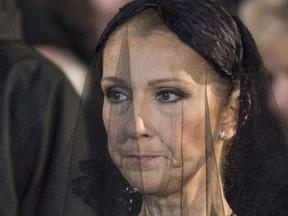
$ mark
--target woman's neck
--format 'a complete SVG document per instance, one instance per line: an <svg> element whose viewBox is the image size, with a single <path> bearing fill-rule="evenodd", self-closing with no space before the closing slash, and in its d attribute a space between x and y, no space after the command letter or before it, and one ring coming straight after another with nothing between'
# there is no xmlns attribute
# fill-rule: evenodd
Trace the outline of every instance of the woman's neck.
<svg viewBox="0 0 288 216"><path fill-rule="evenodd" d="M211 216L211 210L216 211L217 215L224 216L232 214L231 210L224 197L222 183L220 178L215 176L218 172L213 172L214 179L211 179L210 173L206 173L206 162L199 170L192 180L184 186L183 190L164 197L145 195L143 195L143 203L141 212L139 216L173 216L177 215L182 216L188 216L192 215L203 216ZM205 181L208 179L210 181ZM213 185L210 183L213 182Z"/></svg>

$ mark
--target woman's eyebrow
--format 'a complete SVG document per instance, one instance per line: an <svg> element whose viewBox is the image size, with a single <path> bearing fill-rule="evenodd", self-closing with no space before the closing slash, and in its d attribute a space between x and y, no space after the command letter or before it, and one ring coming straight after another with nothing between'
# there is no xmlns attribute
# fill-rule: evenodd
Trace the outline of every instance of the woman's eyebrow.
<svg viewBox="0 0 288 216"><path fill-rule="evenodd" d="M127 82L124 80L120 78L116 77L104 77L103 79L102 77L101 83L107 81L109 81L120 85L127 86L128 86Z"/></svg>
<svg viewBox="0 0 288 216"><path fill-rule="evenodd" d="M187 84L191 84L192 83L186 80L186 79L170 78L162 78L164 79L151 80L153 81L148 81L148 85L151 86L152 86L165 82L179 82Z"/></svg>

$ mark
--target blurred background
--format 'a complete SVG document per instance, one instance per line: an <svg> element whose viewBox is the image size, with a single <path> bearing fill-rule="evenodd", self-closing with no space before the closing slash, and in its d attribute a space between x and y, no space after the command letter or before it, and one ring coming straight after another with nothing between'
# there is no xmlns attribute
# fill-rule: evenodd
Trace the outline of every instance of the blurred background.
<svg viewBox="0 0 288 216"><path fill-rule="evenodd" d="M280 117L286 127L288 126L288 0L243 0L238 9L239 16L251 32L259 49L270 78L271 83L274 95L270 97L271 106L275 109L276 113L280 113ZM278 106L274 106L275 100Z"/></svg>

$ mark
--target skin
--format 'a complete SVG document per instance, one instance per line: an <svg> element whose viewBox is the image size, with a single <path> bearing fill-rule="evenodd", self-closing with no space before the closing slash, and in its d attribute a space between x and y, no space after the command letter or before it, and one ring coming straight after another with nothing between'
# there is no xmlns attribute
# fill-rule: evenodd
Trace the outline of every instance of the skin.
<svg viewBox="0 0 288 216"><path fill-rule="evenodd" d="M216 138L220 125L220 118L228 134L227 139L233 135L235 126L232 131L231 120L236 121L234 109L222 109L215 92L216 82L209 66L196 52L184 44L172 33L161 30L154 30L150 34L142 35L135 31L136 25L132 23L121 28L108 40L104 52L103 75L101 85L105 96L103 108L103 120L108 136L108 145L110 154L115 164L132 187L137 188L143 195L143 203L141 215L206 215L206 164L215 158L205 151L205 115L209 114L212 138L215 142L214 144L216 160L219 164L222 152L223 140ZM207 95L209 110L205 112L205 94ZM220 177L216 176L215 182L221 184ZM225 211L227 210L225 199L221 197L224 201Z"/></svg>

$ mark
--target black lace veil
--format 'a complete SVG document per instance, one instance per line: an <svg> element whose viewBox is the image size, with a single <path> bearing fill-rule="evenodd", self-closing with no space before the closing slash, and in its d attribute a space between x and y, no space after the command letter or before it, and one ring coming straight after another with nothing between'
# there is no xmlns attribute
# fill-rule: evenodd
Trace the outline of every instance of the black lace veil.
<svg viewBox="0 0 288 216"><path fill-rule="evenodd" d="M204 215L231 215L227 212L223 198L223 191L230 207L236 215L270 215L284 208L280 203L284 203L288 162L285 131L272 108L267 104L268 96L271 92L261 59L251 35L238 18L233 17L215 2L208 0L197 0L193 1L183 0L136 0L121 8L118 14L113 18L104 31L98 45L95 58L91 66L93 71L87 79L77 126L74 133L69 175L65 207L62 215L139 215L143 201L141 193L145 194L146 186L145 167L138 166L138 175L133 176L138 180L136 184L117 169L110 157L107 142L111 142L110 131L129 125L137 132L136 125L138 121L135 116L139 107L133 103L134 94L125 93L123 105L109 106L109 120L104 127L102 110L105 98L114 96L115 101L124 96L115 91L107 91L104 96L101 85L103 73L103 60L104 50L110 38L122 29L121 41L118 45L118 61L114 69L116 77L125 79L132 90L136 78L131 70L141 68L141 64L149 64L142 55L142 60L138 65L131 61L134 54L131 50L134 45L129 27L130 21L137 17L141 19L141 13L150 10L160 18L162 27L179 39L182 43L196 51L199 56L206 61L212 70L205 70L205 78L202 83L204 104L203 109L203 127L197 127L193 129L204 136L203 154L197 154L197 164L205 167L204 187L199 196L205 194L205 199L200 202L205 205ZM216 114L216 120L220 118L222 109L228 100L232 91L240 87L238 124L236 134L230 140L225 142L225 153L219 163L217 157L215 143L221 138L219 134L221 128L215 126L211 113L211 97L208 97L211 73L215 73L221 85L217 91L221 92L222 105ZM184 122L184 114L176 119L172 119L169 124L174 125L176 131L180 130L179 134L180 156L183 162L184 146L182 133L185 129ZM176 112L185 112L185 104L180 101L180 105L172 106L164 111L171 115ZM143 151L143 143L135 138L133 148L132 159ZM197 210L200 201L196 199L190 203L194 215L201 214ZM182 196L179 200L180 215L187 215L181 211L186 197ZM142 29L144 35L159 27L149 24L146 31ZM149 104L143 102L141 109L149 110ZM125 119L125 112L130 112L130 120ZM185 186L185 179L182 177L181 186ZM168 173L164 178L174 178ZM183 165L182 171L183 177L186 172ZM165 179L159 179L161 183L166 184ZM177 74L172 73L177 79ZM148 115L153 116L153 112Z"/></svg>

